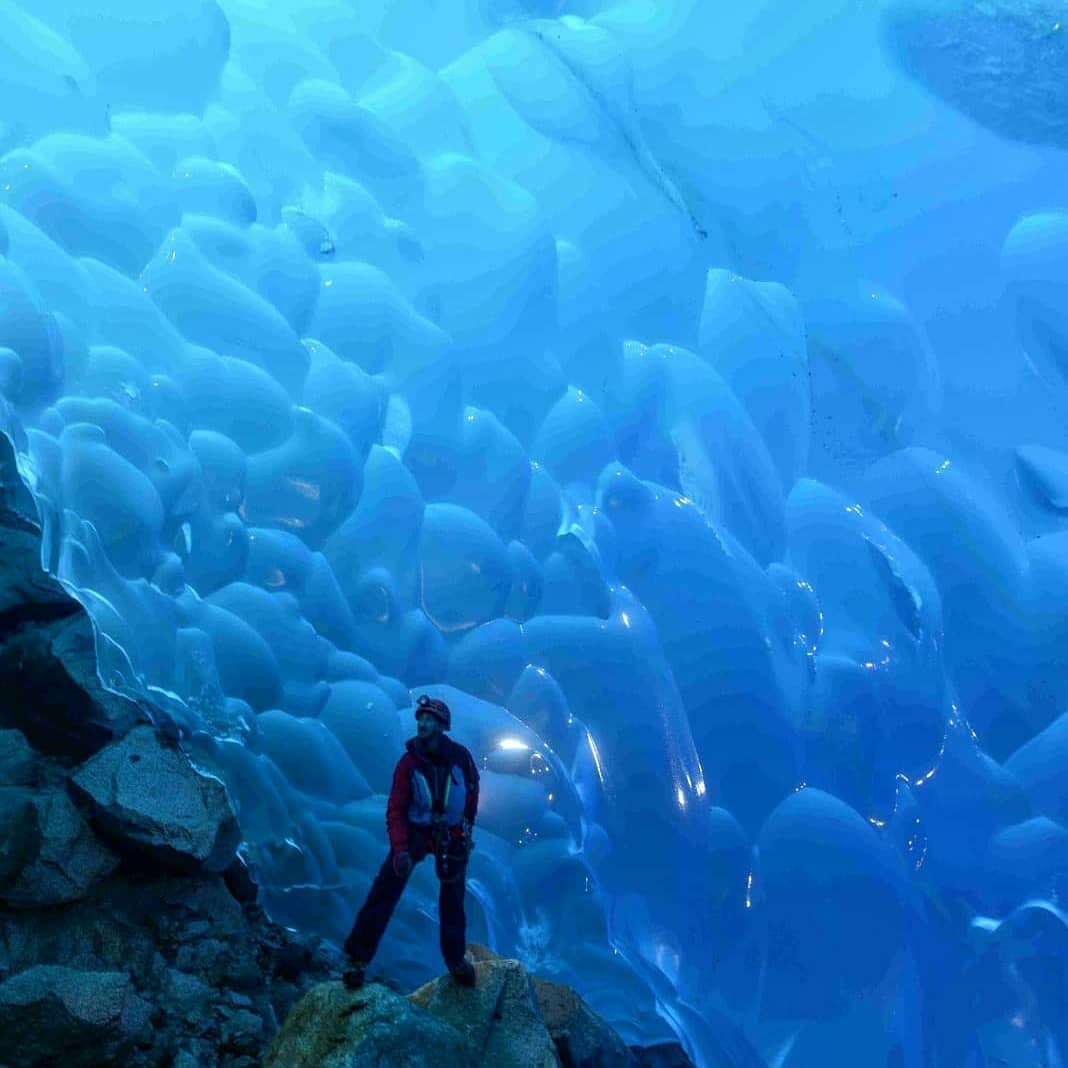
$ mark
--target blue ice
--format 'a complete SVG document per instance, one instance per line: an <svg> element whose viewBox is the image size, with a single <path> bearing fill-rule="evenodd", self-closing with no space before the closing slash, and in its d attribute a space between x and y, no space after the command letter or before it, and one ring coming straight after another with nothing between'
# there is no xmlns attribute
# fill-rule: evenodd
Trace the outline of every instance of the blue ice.
<svg viewBox="0 0 1068 1068"><path fill-rule="evenodd" d="M1068 958L1068 437L1068 226L1059 89L1042 74L1066 32L1045 4L866 5L575 0L117 2L91 17L69 0L2 1L0 89L0 406L46 526L44 561L90 610L105 684L154 698L197 760L226 781L268 912L281 922L340 941L382 858L384 798L420 692L442 697L482 769L483 795L469 884L470 936L578 991L632 1043L678 1037L700 1066L1058 1068L1068 1061L1064 984ZM412 986L438 972L433 874L418 871L381 949L381 966Z"/></svg>

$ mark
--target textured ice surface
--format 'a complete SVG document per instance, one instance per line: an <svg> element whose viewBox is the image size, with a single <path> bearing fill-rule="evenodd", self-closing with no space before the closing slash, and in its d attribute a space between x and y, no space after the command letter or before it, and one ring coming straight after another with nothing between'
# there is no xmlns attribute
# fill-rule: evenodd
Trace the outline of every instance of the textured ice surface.
<svg viewBox="0 0 1068 1068"><path fill-rule="evenodd" d="M886 32L898 61L910 75L977 121L1006 136L1025 141L1068 147L1068 90L1059 72L1068 57L1068 27L1062 6L1050 0L957 0L935 3L926 0L898 0L887 8Z"/></svg>
<svg viewBox="0 0 1068 1068"><path fill-rule="evenodd" d="M267 908L276 919L341 941L383 857L385 796L421 691L444 698L482 770L482 803L469 883L470 936L576 988L631 1041L680 1036L701 1066L1058 1066L1065 1063L1068 860L1068 411L1068 227L1060 158L996 141L909 84L883 52L880 13L839 0L807 5L508 0L118 3L97 18L62 0L33 8L0 0L0 395L46 527L44 561L90 608L106 685L152 696L198 760L226 781ZM1036 60L1063 45L1044 8L982 5L888 10L898 55L928 85L989 126L1028 141L1056 141L1058 81ZM382 965L413 986L437 971L436 882L421 866L381 947Z"/></svg>

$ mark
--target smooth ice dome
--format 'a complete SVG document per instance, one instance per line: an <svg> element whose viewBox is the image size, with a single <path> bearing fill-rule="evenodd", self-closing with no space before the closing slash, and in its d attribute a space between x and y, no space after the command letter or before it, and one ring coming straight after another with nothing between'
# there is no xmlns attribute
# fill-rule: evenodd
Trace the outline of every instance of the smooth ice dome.
<svg viewBox="0 0 1068 1068"><path fill-rule="evenodd" d="M455 735L478 760L483 791L468 882L469 937L573 987L631 1043L678 1038L699 1065L793 1068L1046 1066L1068 1064L1063 997L1068 955L1068 437L1068 223L1062 14L1050 3L746 4L523 0L116 3L91 17L66 0L6 3L0 13L0 414L45 524L46 565L83 601L95 622L104 684L152 699L197 762L225 782L264 906L276 921L340 942L384 857L384 799L422 692L449 702ZM435 878L423 866L402 901L375 963L411 987L438 972Z"/></svg>

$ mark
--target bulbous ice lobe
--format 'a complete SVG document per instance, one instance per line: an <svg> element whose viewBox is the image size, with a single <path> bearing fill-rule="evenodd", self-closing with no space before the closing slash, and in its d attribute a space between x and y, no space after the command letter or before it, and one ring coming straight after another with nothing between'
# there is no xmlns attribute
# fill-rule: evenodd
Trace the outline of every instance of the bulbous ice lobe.
<svg viewBox="0 0 1068 1068"><path fill-rule="evenodd" d="M1065 318L1066 299L1068 295L1068 216L1060 213L1039 213L1020 218L1005 239L1000 256L1006 299L1015 312L1019 329L1030 357L1036 362L1042 374L1060 384L1068 372L1068 323Z"/></svg>
<svg viewBox="0 0 1068 1068"><path fill-rule="evenodd" d="M492 4L462 4L463 19L401 2L357 14L345 0L264 6L233 0L91 20L58 0L39 19L0 5L11 60L0 74L0 211L0 392L46 527L45 562L83 597L97 625L101 676L109 686L150 696L200 762L226 780L267 907L278 920L342 940L382 858L384 798L422 691L449 701L455 737L473 750L483 789L469 879L469 936L580 990L630 1041L668 1038L667 1019L704 1063L832 1064L844 1048L867 1063L964 1063L956 997L1029 1007L1023 1017L990 1009L982 1026L999 1057L1057 1033L1050 991L1067 958L1056 898L1065 891L1064 557L1064 450L1036 436L1014 443L1012 506L1028 510L1028 541L1002 499L940 439L941 381L921 315L879 285L811 277L805 294L736 273L768 250L763 221L722 206L668 135L682 120L662 99L662 71L689 86L693 63L656 67L677 35L694 42L700 6L579 5L585 13L520 23ZM1064 217L1050 213L1022 217L1001 250L1006 300L1036 367L1055 389L1063 371ZM426 864L416 871L380 951L382 967L413 986L437 972L436 880ZM759 137L813 138L767 99ZM723 49L749 26L746 12L727 16ZM560 5L522 5L542 17Z"/></svg>

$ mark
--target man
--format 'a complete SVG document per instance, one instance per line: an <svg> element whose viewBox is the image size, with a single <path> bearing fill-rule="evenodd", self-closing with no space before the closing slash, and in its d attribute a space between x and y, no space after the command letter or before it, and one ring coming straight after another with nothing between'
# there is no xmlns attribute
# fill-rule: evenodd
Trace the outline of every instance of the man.
<svg viewBox="0 0 1068 1068"><path fill-rule="evenodd" d="M417 735L405 743L406 751L396 765L386 812L386 822L391 851L377 875L343 948L351 963L342 976L348 987L359 987L414 866L432 852L439 881L440 947L447 968L458 984L475 986L475 968L465 957L466 925L464 906L467 859L473 844L470 837L478 806L479 776L470 751L443 733L451 728L451 711L444 702L422 695L416 706Z"/></svg>

